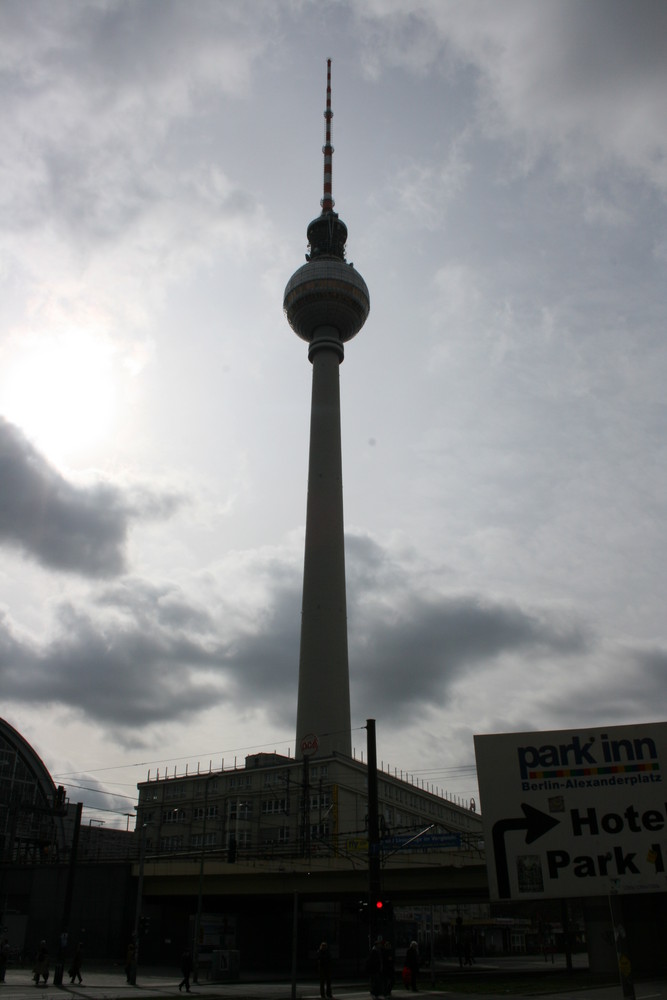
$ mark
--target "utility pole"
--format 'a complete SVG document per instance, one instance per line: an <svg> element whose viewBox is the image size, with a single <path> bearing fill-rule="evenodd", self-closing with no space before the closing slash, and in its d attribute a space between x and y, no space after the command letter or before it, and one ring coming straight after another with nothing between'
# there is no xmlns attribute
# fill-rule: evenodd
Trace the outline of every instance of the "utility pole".
<svg viewBox="0 0 667 1000"><path fill-rule="evenodd" d="M192 957L193 961L193 982L199 985L200 945L202 914L206 837L206 831L208 815L208 806L210 782L218 776L214 773L209 773L205 780L204 809L202 839L199 863L199 873L197 907L193 935Z"/></svg>
<svg viewBox="0 0 667 1000"><path fill-rule="evenodd" d="M303 833L302 848L303 857L310 861L311 851L310 808L310 788L309 765L309 755L303 755L303 801L302 824Z"/></svg>
<svg viewBox="0 0 667 1000"><path fill-rule="evenodd" d="M141 831L139 869L132 941L134 950L128 963L128 980L132 985L136 985L136 979L139 960L139 951L141 918L144 874L146 851L146 843L148 823L143 823Z"/></svg>
<svg viewBox="0 0 667 1000"><path fill-rule="evenodd" d="M367 767L368 783L368 842L369 896L369 926L370 948L374 945L377 933L377 913L376 904L380 897L380 847L378 801L376 736L375 719L367 719L367 753L368 763Z"/></svg>
<svg viewBox="0 0 667 1000"><path fill-rule="evenodd" d="M292 937L291 974L291 1000L296 1000L297 996L297 972L298 950L298 909L299 905L298 898L298 894L295 890L293 897Z"/></svg>
<svg viewBox="0 0 667 1000"><path fill-rule="evenodd" d="M62 920L62 928L59 940L58 953L58 959L54 968L54 986L62 986L65 955L69 938L69 924L71 913L76 865L83 804L78 802L76 807L69 864Z"/></svg>

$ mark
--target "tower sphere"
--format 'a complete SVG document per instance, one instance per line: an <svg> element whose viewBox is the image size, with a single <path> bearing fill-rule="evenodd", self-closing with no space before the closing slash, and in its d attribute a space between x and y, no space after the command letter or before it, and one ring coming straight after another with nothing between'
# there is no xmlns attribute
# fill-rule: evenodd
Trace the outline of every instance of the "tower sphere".
<svg viewBox="0 0 667 1000"><path fill-rule="evenodd" d="M331 108L331 59L327 63L327 88L325 117L325 132L322 213L308 225L307 234L309 252L306 257L307 263L294 273L286 286L283 305L289 324L299 337L311 344L309 358L313 353L324 341L331 348L337 349L341 361L343 357L343 344L355 336L364 324L370 309L368 289L363 279L345 259L347 227L335 211L332 190L332 166L333 150L331 135L333 112ZM329 332L315 336L318 330ZM336 331L337 336L332 336L331 329Z"/></svg>
<svg viewBox="0 0 667 1000"><path fill-rule="evenodd" d="M336 257L330 256L321 256L316 259L311 259L294 273L286 286L283 306L288 321L295 333L305 341L311 342L317 329L323 327L332 327L336 329L342 343L346 342L356 335L363 325L369 313L370 305L369 293L365 281L352 265Z"/></svg>

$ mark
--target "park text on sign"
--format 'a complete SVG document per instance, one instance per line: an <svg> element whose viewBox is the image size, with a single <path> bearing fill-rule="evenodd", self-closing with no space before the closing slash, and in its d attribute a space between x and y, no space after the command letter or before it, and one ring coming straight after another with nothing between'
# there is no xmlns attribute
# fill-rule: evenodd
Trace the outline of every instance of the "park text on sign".
<svg viewBox="0 0 667 1000"><path fill-rule="evenodd" d="M496 899L526 899L602 895L667 890L667 784L664 777L667 767L667 723L580 730L475 736L475 747L491 898Z"/></svg>

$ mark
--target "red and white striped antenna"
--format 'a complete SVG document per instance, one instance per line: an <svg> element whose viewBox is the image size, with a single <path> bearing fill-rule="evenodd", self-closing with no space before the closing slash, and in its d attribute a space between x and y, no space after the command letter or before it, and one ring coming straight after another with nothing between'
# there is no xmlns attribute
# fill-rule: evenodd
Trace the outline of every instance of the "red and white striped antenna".
<svg viewBox="0 0 667 1000"><path fill-rule="evenodd" d="M333 117L333 112L331 108L331 60L329 57L327 64L326 108L324 112L325 124L325 143L323 147L324 161L324 173L323 196L321 200L322 214L333 211L334 203L332 192L332 158L334 150L331 141L331 121Z"/></svg>

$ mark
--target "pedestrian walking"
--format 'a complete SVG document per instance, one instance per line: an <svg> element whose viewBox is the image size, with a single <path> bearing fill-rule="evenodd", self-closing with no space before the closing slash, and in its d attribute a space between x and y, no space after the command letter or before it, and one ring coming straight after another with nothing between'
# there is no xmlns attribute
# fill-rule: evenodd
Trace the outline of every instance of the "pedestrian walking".
<svg viewBox="0 0 667 1000"><path fill-rule="evenodd" d="M10 948L8 939L5 937L0 945L0 982L5 982L5 975L9 958Z"/></svg>
<svg viewBox="0 0 667 1000"><path fill-rule="evenodd" d="M183 978L179 984L179 991L181 991L185 986L186 992L190 992L190 977L192 969L192 958L190 952L186 949L183 953L181 959L181 970Z"/></svg>
<svg viewBox="0 0 667 1000"><path fill-rule="evenodd" d="M320 998L332 998L332 989L331 982L332 968L331 955L326 941L322 941L318 949L317 956L317 960L320 982Z"/></svg>
<svg viewBox="0 0 667 1000"><path fill-rule="evenodd" d="M395 976L394 963L394 952L390 941L384 941L382 953L383 994L386 999L390 997L393 989Z"/></svg>
<svg viewBox="0 0 667 1000"><path fill-rule="evenodd" d="M33 979L37 987L41 978L45 985L49 978L48 951L46 941L41 940L33 972Z"/></svg>
<svg viewBox="0 0 667 1000"><path fill-rule="evenodd" d="M126 954L125 965L126 979L127 983L134 984L136 981L136 952L134 940L130 940L127 947Z"/></svg>
<svg viewBox="0 0 667 1000"><path fill-rule="evenodd" d="M367 970L369 977L369 988L371 996L374 1000L383 995L383 969L382 946L382 940L380 939L373 944L367 963Z"/></svg>
<svg viewBox="0 0 667 1000"><path fill-rule="evenodd" d="M77 978L80 985L82 982L81 970L82 962L82 943L78 942L73 955L68 971L71 985Z"/></svg>
<svg viewBox="0 0 667 1000"><path fill-rule="evenodd" d="M419 962L419 958L418 945L416 941L412 941L406 953L405 962L405 966L409 969L410 977L410 989L415 993L418 988L417 984L418 980Z"/></svg>

